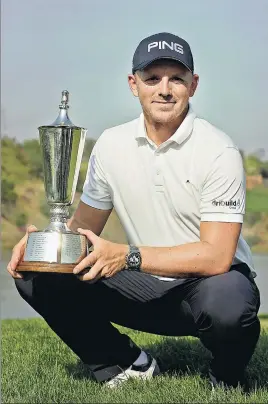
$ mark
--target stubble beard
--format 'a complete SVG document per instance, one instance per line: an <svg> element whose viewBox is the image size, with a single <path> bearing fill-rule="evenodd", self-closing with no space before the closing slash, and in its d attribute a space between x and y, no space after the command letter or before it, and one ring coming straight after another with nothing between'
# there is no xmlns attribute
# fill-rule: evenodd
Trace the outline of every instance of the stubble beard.
<svg viewBox="0 0 268 404"><path fill-rule="evenodd" d="M166 125L166 124L174 122L179 119L180 113L179 115L177 111L155 111L151 110L149 113L150 121L153 123L160 125Z"/></svg>

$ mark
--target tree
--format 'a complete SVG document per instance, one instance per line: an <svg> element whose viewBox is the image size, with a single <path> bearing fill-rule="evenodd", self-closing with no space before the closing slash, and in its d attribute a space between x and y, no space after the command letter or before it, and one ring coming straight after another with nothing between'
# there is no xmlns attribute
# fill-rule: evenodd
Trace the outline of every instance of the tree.
<svg viewBox="0 0 268 404"><path fill-rule="evenodd" d="M29 178L29 163L23 149L22 145L18 143L15 139L7 138L9 137L4 137L1 142L2 148L1 146L2 156L2 176L11 183L15 185L24 181Z"/></svg>
<svg viewBox="0 0 268 404"><path fill-rule="evenodd" d="M9 180L6 178L2 178L1 189L1 194L2 204L6 204L13 205L15 204L17 199L17 195L14 189L14 183L13 183Z"/></svg>
<svg viewBox="0 0 268 404"><path fill-rule="evenodd" d="M261 162L258 157L257 157L254 155L248 155L248 156L244 158L244 164L245 170L247 175L258 175L260 174L261 166Z"/></svg>
<svg viewBox="0 0 268 404"><path fill-rule="evenodd" d="M24 228L26 226L28 219L28 215L26 213L22 212L21 212L19 213L18 213L16 217L16 221L15 221L17 226L21 228Z"/></svg>
<svg viewBox="0 0 268 404"><path fill-rule="evenodd" d="M261 168L260 172L263 178L268 179L268 166L267 168L263 167L264 168Z"/></svg>
<svg viewBox="0 0 268 404"><path fill-rule="evenodd" d="M29 172L30 176L37 178L43 179L43 163L41 153L40 145L38 140L37 139L34 139L30 140L25 140L23 144L23 148L29 167Z"/></svg>

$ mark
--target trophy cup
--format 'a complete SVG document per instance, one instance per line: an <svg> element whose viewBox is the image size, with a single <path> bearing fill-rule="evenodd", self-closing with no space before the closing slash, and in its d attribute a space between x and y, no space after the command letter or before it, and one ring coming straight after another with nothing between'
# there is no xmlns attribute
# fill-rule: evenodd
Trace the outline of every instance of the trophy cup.
<svg viewBox="0 0 268 404"><path fill-rule="evenodd" d="M69 230L66 223L69 215L68 207L73 203L84 146L87 129L76 126L71 122L68 116L68 107L69 95L68 91L63 91L62 96L59 115L53 124L45 126L41 126L38 128L43 161L44 173L44 180L47 202L50 207L51 220L48 227L42 231L37 231L29 234L23 258L15 270L20 271L54 272L67 273L72 273L73 269L88 253L88 245L86 237L77 232L73 232Z"/></svg>

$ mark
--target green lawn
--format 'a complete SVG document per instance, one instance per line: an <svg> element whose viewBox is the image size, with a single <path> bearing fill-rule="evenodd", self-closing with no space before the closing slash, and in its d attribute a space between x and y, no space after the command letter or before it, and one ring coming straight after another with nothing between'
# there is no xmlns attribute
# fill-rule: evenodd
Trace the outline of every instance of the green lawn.
<svg viewBox="0 0 268 404"><path fill-rule="evenodd" d="M135 331L120 327L118 329L131 335L135 342L149 350L160 362L163 374L150 381L127 381L123 388L115 390L110 390L90 380L87 367L81 363L68 347L53 333L42 319L18 320L2 320L2 402L7 403L174 403L182 402L187 403L197 402L201 403L218 402L255 403L268 403L268 318L262 318L262 333L255 353L248 368L248 373L252 388L250 395L245 395L238 389L226 392L221 389L212 394L207 381L202 375L208 369L209 354L201 345L198 339L188 337L183 338L163 337ZM81 343L87 344L81 335Z"/></svg>

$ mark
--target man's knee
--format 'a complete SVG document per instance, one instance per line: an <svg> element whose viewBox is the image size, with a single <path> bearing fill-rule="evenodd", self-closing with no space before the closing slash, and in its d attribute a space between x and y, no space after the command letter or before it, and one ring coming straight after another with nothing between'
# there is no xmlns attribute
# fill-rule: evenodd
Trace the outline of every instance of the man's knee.
<svg viewBox="0 0 268 404"><path fill-rule="evenodd" d="M30 303L33 298L33 278L28 278L30 279L25 278L27 279L14 279L15 283L15 285L20 295L23 299L29 303Z"/></svg>
<svg viewBox="0 0 268 404"><path fill-rule="evenodd" d="M20 279L16 279L15 282L16 287L21 297L35 309L48 309L60 306L62 307L69 308L73 306L75 300L79 300L80 301L85 300L87 305L91 302L97 304L103 297L102 291L98 289L101 287L96 283L90 284L80 281L78 278L71 274L53 273L40 272L32 278Z"/></svg>
<svg viewBox="0 0 268 404"><path fill-rule="evenodd" d="M211 277L211 282L207 282L206 293L201 303L198 328L201 332L209 329L215 337L222 339L232 339L245 335L254 323L258 322L257 314L258 308L258 291L244 275L237 273L228 273L215 277Z"/></svg>
<svg viewBox="0 0 268 404"><path fill-rule="evenodd" d="M60 294L62 289L65 288L70 290L70 285L71 277L61 276L63 274L45 273L47 272L30 273L26 272L23 279L15 279L15 285L21 297L32 306L35 306L37 302L43 300L45 303L53 300L54 298L58 298Z"/></svg>
<svg viewBox="0 0 268 404"><path fill-rule="evenodd" d="M248 311L246 304L238 303L235 307L225 302L222 306L219 299L215 299L214 304L211 299L208 302L204 302L200 318L201 322L199 329L199 331L204 331L210 329L214 336L223 339L236 337L243 334L243 330L250 325L256 321L257 317L256 312L252 312Z"/></svg>

